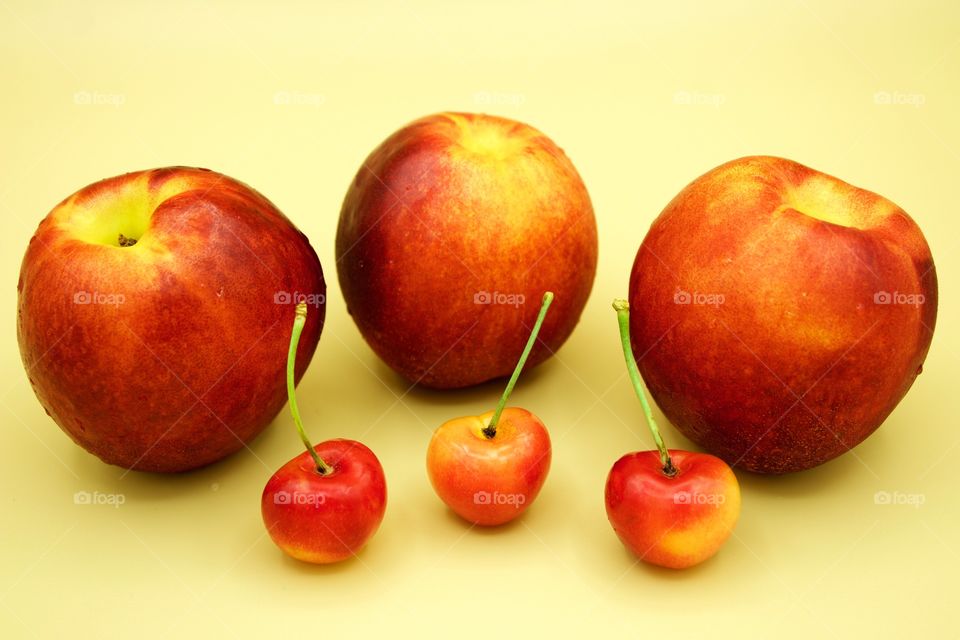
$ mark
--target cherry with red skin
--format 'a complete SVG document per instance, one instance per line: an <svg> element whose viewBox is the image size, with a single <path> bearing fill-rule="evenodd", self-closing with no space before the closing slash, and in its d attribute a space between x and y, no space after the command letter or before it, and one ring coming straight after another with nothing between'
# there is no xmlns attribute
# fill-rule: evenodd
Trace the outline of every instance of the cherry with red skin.
<svg viewBox="0 0 960 640"><path fill-rule="evenodd" d="M444 503L459 516L473 524L484 526L500 525L515 519L529 507L540 492L550 467L552 451L549 435L543 422L528 410L515 407L506 408L506 404L534 344L554 295L549 291L544 294L541 309L521 356L495 410L479 415L460 417L444 422L434 433L427 450L427 471L434 490Z"/></svg>
<svg viewBox="0 0 960 640"><path fill-rule="evenodd" d="M328 563L343 560L353 556L377 530L383 518L386 502L386 485L382 467L373 452L360 442L346 439L334 439L317 444L312 449L328 463L329 471L320 475L310 453L305 451L285 464L269 480L262 495L261 506L264 522L273 540L292 557L312 563Z"/></svg>
<svg viewBox="0 0 960 640"><path fill-rule="evenodd" d="M383 469L375 454L362 443L347 439L334 439L312 446L304 430L297 405L294 388L293 367L300 335L306 319L306 304L300 303L297 307L288 356L287 384L290 409L300 436L307 450L284 464L268 481L261 496L261 511L264 523L271 538L285 553L299 560L320 564L338 562L354 556L377 530L385 513L387 492Z"/></svg>
<svg viewBox="0 0 960 640"><path fill-rule="evenodd" d="M626 454L613 465L606 482L605 502L608 518L620 541L642 561L668 568L681 569L696 565L713 556L731 535L739 516L741 501L739 486L734 473L724 461L712 455L680 450L668 450L664 444L644 392L629 338L629 308L626 300L615 300L613 305L618 315L622 347L630 378L641 404L657 449Z"/></svg>
<svg viewBox="0 0 960 640"><path fill-rule="evenodd" d="M491 438L483 434L494 412L449 420L437 429L428 447L427 468L431 483L438 495L449 508L465 520L481 526L496 526L517 518L532 504L542 488L551 464L552 452L549 435L544 424L537 416L522 408L507 407L503 412L495 435Z"/></svg>
<svg viewBox="0 0 960 640"><path fill-rule="evenodd" d="M627 453L615 463L608 476L605 492L606 512L617 536L630 551L646 562L665 567L678 569L696 565L714 555L730 535L736 522L740 506L740 494L738 485L730 467L720 459L708 454L672 449L668 451L677 472L673 477L663 473L656 450Z"/></svg>

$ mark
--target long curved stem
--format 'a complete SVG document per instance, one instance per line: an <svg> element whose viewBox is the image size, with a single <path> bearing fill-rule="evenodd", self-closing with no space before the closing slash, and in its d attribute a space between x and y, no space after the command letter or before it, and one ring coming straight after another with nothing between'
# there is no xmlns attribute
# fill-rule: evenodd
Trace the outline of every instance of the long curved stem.
<svg viewBox="0 0 960 640"><path fill-rule="evenodd" d="M617 313L622 346L629 375L636 394L642 405L648 426L659 452L663 473L668 476L674 476L677 472L660 434L659 429L654 419L650 405L643 390L643 385L630 342L629 327L629 305L627 301L622 299L614 299L613 306Z"/></svg>
<svg viewBox="0 0 960 640"><path fill-rule="evenodd" d="M307 318L307 306L305 302L301 302L296 305L294 322L289 347L286 374L287 390L290 410L300 437L304 445L314 460L317 470L322 475L330 474L331 468L317 453L305 432L298 408L295 391L295 364L298 345Z"/></svg>
<svg viewBox="0 0 960 640"><path fill-rule="evenodd" d="M483 434L489 439L495 438L496 432L496 426L529 355L534 345L549 307L555 295L548 290L543 296L541 309L527 342L513 373L504 391L489 423L483 430Z"/></svg>

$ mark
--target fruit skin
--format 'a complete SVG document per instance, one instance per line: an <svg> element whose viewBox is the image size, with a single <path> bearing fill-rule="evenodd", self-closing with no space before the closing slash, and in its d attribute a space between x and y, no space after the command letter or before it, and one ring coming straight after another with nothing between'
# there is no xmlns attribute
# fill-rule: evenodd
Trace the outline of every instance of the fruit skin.
<svg viewBox="0 0 960 640"><path fill-rule="evenodd" d="M465 387L509 374L521 351L543 290L554 290L557 299L530 360L535 366L560 348L575 327L592 286L597 263L597 232L592 206L584 184L563 151L540 132L524 124L499 117L462 113L444 113L421 118L391 135L366 160L346 194L337 231L336 250L339 280L349 311L367 342L383 361L409 380L433 388ZM497 293L502 304L480 304ZM514 304L518 299L501 296L522 296L526 304Z"/></svg>
<svg viewBox="0 0 960 640"><path fill-rule="evenodd" d="M614 464L608 476L605 491L605 501L608 518L621 542L645 562L669 568L682 569L701 563L715 554L732 533L739 516L741 501L738 482L730 467L719 458L706 454L677 450L668 451L679 473L671 478L664 475L657 450L627 453Z"/></svg>
<svg viewBox="0 0 960 640"><path fill-rule="evenodd" d="M521 515L534 501L543 485L550 467L552 452L549 434L540 419L523 408L507 407L501 415L494 438L490 439L481 433L493 414L493 410L478 416L461 417L447 421L436 430L428 447L427 468L430 481L439 497L459 516L472 523L487 526L503 524Z"/></svg>
<svg viewBox="0 0 960 640"><path fill-rule="evenodd" d="M18 287L18 338L23 362L36 395L50 416L75 442L108 463L138 470L176 472L206 465L237 451L268 425L286 401L284 361L295 300L282 300L282 293L311 295L316 307L307 324L296 369L298 380L310 361L323 327L325 285L320 264L308 241L266 198L244 184L212 171L180 166L125 174L90 185L63 201L40 223L23 260ZM117 246L118 232L141 236L135 246ZM90 237L96 227L112 246Z"/></svg>
<svg viewBox="0 0 960 640"><path fill-rule="evenodd" d="M637 255L630 278L631 342L646 384L666 417L687 437L733 465L761 473L786 473L811 468L838 456L862 441L883 422L914 382L927 354L936 320L937 282L932 256L921 231L903 210L884 198L786 159L752 156L727 163L698 178L677 195L654 222ZM885 292L924 296L922 304L878 304L875 298ZM854 226L835 224L802 214L798 210L814 211ZM725 296L721 304L708 304L711 293ZM706 304L695 304L690 297L696 292Z"/></svg>
<svg viewBox="0 0 960 640"><path fill-rule="evenodd" d="M286 463L270 478L263 491L261 505L263 520L271 538L285 553L299 560L321 564L341 561L355 555L378 529L385 512L387 495L383 469L375 454L360 442L344 439L335 439L317 444L314 448L320 457L332 467L333 472L327 475L319 474L309 453L305 451Z"/></svg>

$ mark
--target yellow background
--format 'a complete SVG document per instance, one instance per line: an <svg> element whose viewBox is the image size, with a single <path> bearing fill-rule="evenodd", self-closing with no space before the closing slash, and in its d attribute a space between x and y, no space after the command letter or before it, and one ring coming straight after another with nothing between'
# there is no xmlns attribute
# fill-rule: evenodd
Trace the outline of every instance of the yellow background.
<svg viewBox="0 0 960 640"><path fill-rule="evenodd" d="M960 510L954 460L960 452L956 427L958 231L955 204L960 143L960 14L953 3L745 2L618 4L392 2L289 5L245 2L64 3L0 0L0 257L3 281L0 482L0 637L345 637L349 634L413 637L622 634L631 637L851 637L955 636ZM606 522L602 497L606 471L621 454L651 446L624 371L610 299L625 293L629 267L650 222L685 183L723 161L757 152L786 156L887 196L907 210L925 231L939 269L941 300L938 328L922 377L882 428L856 451L810 472L775 479L740 473L744 509L735 535L716 558L679 574L634 563ZM271 472L302 449L286 412L252 446L220 464L182 476L127 475L80 450L45 416L22 371L14 335L15 280L24 249L38 222L59 200L94 180L133 170L173 164L202 165L241 179L264 193L306 232L321 257L329 284L328 324L299 396L312 438L361 437L383 460L391 495L382 529L357 560L324 569L290 561L267 539L259 514L259 495ZM449 417L493 408L500 383L450 394L411 389L375 359L347 315L336 282L332 242L342 197L361 161L386 135L415 117L446 109L490 112L523 120L543 130L565 149L581 173L593 198L600 232L600 265L592 296L577 331L554 359L522 380L512 401L537 413L552 431L555 463L541 496L522 520L497 530L471 529L444 510L427 482L423 458L432 429ZM75 491L121 493L126 502L118 507L73 504ZM922 497L922 506L874 504L878 490ZM691 445L668 426L664 436L675 448Z"/></svg>

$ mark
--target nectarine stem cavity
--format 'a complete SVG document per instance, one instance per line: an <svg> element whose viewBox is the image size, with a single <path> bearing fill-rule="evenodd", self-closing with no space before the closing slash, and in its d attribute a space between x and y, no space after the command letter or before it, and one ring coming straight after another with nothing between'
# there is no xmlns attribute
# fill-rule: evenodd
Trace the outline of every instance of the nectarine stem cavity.
<svg viewBox="0 0 960 640"><path fill-rule="evenodd" d="M516 383L536 340L549 307L555 295L548 290L543 297L539 314L523 351L508 383L492 416L488 425L483 430L483 435L490 440L496 436L496 426Z"/></svg>
<svg viewBox="0 0 960 640"><path fill-rule="evenodd" d="M677 475L677 470L662 439L657 425L654 419L650 405L643 390L643 384L630 342L629 327L629 305L627 301L622 299L615 299L612 306L617 312L621 342L629 375L636 394L641 403L649 429L658 448L663 473L670 477Z"/></svg>
<svg viewBox="0 0 960 640"><path fill-rule="evenodd" d="M322 475L328 475L331 471L330 466L320 458L305 432L299 412L295 392L295 364L298 345L307 317L307 306L305 302L301 302L296 305L295 316L288 353L286 376L289 405L295 424L301 439L314 461L318 472Z"/></svg>

